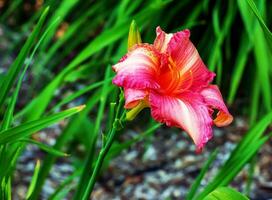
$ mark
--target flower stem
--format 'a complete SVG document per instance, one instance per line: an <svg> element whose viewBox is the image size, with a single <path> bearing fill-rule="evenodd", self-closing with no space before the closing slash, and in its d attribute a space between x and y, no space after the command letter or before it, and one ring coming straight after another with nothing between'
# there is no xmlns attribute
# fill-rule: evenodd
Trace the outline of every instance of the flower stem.
<svg viewBox="0 0 272 200"><path fill-rule="evenodd" d="M119 96L119 100L115 116L114 122L112 123L112 127L110 131L107 135L108 139L106 139L105 143L100 151L97 159L91 176L87 183L87 187L84 188L86 188L81 199L82 200L88 200L92 192L97 178L106 156L110 149L114 141L115 136L120 127L120 122L124 121L126 114L125 116L126 111L125 110L122 114L121 111L123 105L124 99L124 97L123 92L121 92ZM84 166L87 167L88 165ZM89 160L92 161L92 160L93 159Z"/></svg>
<svg viewBox="0 0 272 200"><path fill-rule="evenodd" d="M105 158L110 149L112 145L116 134L117 128L119 123L119 119L115 119L114 124L113 122L113 127L110 133L109 132L109 137L106 141L106 143L104 147L102 148L100 152L97 160L91 177L88 183L87 188L84 194L83 199L84 200L90 199L89 198L93 190L96 180L101 168ZM125 115L122 115L121 119L120 120L123 120L122 117L123 119Z"/></svg>

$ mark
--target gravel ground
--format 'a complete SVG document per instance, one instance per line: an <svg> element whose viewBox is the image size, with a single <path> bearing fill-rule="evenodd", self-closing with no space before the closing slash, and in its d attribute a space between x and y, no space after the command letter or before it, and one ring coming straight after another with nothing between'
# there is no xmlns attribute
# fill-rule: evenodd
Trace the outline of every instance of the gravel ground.
<svg viewBox="0 0 272 200"><path fill-rule="evenodd" d="M184 199L188 190L200 171L204 163L209 157L214 149L218 146L219 152L217 157L201 184L203 188L213 176L226 159L247 128L245 121L237 117L234 124L226 129L214 129L214 139L209 142L207 146L201 154L196 154L194 146L189 138L185 134L169 128L163 127L157 130L152 138L138 143L127 150L122 152L121 155L113 159L108 169L104 172L94 190L93 195L93 199L97 200L122 199L146 199L150 200L171 199ZM254 200L265 200L272 199L272 176L271 172L272 166L271 160L272 150L270 140L262 149L258 155L254 178L250 197ZM15 175L16 188L14 192L16 199L23 199L33 171L35 160L37 157L43 158L43 153L34 146L29 145L18 163L17 172ZM47 199L57 186L70 174L75 170L69 158L61 158L54 166L44 187L41 196L42 199ZM39 134L39 139L45 143L50 144L54 144L54 138L58 135L60 131L59 127L55 126ZM248 178L247 174L248 166L246 166L233 181L231 185L240 191L244 190ZM123 141L136 136L138 132L130 130L118 138ZM76 179L71 187L76 186ZM67 199L71 199L69 194ZM72 188L70 194L73 194Z"/></svg>

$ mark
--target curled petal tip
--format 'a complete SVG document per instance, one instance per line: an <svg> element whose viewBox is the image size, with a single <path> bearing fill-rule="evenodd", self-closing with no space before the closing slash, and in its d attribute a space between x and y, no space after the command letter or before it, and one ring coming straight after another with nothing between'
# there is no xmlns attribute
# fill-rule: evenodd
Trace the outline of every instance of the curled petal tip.
<svg viewBox="0 0 272 200"><path fill-rule="evenodd" d="M219 127L227 126L228 125L233 121L233 117L229 112L224 102L223 98L219 89L218 86L214 85L209 85L208 87L204 88L201 92L202 96L204 97L205 101L209 107L213 108L218 110L218 112L215 119L213 120L215 125Z"/></svg>
<svg viewBox="0 0 272 200"><path fill-rule="evenodd" d="M159 25L156 29L156 31L157 35L161 33L162 31L161 27Z"/></svg>
<svg viewBox="0 0 272 200"><path fill-rule="evenodd" d="M222 112L223 111L219 111L216 118L214 120L215 125L218 127L228 126L228 125L232 123L233 119L233 116L231 114Z"/></svg>

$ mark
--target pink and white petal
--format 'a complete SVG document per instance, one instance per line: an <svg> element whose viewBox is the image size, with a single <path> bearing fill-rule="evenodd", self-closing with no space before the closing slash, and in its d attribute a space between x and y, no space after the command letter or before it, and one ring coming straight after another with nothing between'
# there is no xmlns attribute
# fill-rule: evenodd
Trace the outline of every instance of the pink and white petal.
<svg viewBox="0 0 272 200"><path fill-rule="evenodd" d="M216 118L214 120L214 124L219 127L226 126L230 124L233 120L233 117L229 112L224 102L218 86L214 85L209 85L209 86L205 88L201 91L201 95L204 97L204 101L205 101L207 105L214 109L217 109L218 111Z"/></svg>
<svg viewBox="0 0 272 200"><path fill-rule="evenodd" d="M168 96L164 96L157 93L151 92L149 98L151 113L154 119L162 123L166 123L167 126L175 126L184 129L190 136L193 140L197 147L197 151L201 151L204 146L212 137L212 125L213 123L209 113L209 109L204 102L202 96L198 94L188 92L182 94L180 98Z"/></svg>
<svg viewBox="0 0 272 200"><path fill-rule="evenodd" d="M143 90L140 90L128 88L124 88L125 102L125 106L123 106L127 109L130 109L138 105L139 101L144 99L148 94L147 91Z"/></svg>
<svg viewBox="0 0 272 200"><path fill-rule="evenodd" d="M159 26L158 28L157 26L156 31L157 36L154 42L154 44L155 48L161 52L161 53L165 53L167 49L168 44L173 35L172 33L168 34L167 34L163 31L162 30Z"/></svg>
<svg viewBox="0 0 272 200"><path fill-rule="evenodd" d="M208 85L214 78L215 74L209 71L201 59L197 50L189 38L190 36L190 31L186 29L186 30L179 32L175 33L171 39L168 45L167 51L170 56L172 64L180 71L180 75L182 78L182 82L181 87L186 88L190 85L190 90L196 91Z"/></svg>
<svg viewBox="0 0 272 200"><path fill-rule="evenodd" d="M160 59L157 53L154 48L150 45L144 44L146 45L136 45L134 49L133 49L126 55L120 60L120 62L113 66L113 70L118 74L114 77L113 82L114 84L121 87L138 89L155 88L159 87L154 78L157 70L160 66Z"/></svg>

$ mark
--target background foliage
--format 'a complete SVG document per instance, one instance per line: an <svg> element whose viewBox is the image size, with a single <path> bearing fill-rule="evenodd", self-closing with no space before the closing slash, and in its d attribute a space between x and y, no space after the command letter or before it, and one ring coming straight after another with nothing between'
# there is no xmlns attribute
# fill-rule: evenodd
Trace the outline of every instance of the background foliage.
<svg viewBox="0 0 272 200"><path fill-rule="evenodd" d="M216 156L216 152L212 155L188 192L187 199L201 199L218 187L228 185L239 172L251 159L268 139L271 133L265 130L271 124L272 116L271 84L272 72L272 36L270 31L272 15L272 2L261 0L213 1L205 0L194 2L188 0L180 1L161 0L135 1L123 0L118 2L105 0L93 1L65 0L61 1L47 0L28 1L16 0L9 1L1 0L0 5L0 24L2 33L11 45L5 46L4 39L0 37L1 52L0 99L1 128L0 135L0 199L11 199L12 178L17 160L28 143L34 144L48 153L42 161L37 163L30 187L27 195L27 199L38 199L49 172L59 156L68 156L61 151L73 149L73 145L84 144L84 154L78 156L77 152L69 151L71 159L78 170L64 181L65 186L69 185L73 179L79 178L78 188L74 188L74 199L82 199L98 155L97 151L103 144L102 140L107 140L107 135L115 119L120 117L115 113L118 106L119 89L110 84L114 74L111 69L111 65L116 62L125 54L127 47L127 36L130 23L134 18L139 26L143 41L152 43L155 37L155 27L160 26L167 32L174 32L188 27L191 31L191 38L209 69L217 73L215 81L219 86L234 116L239 115L246 117L251 128L210 182L202 191L198 190L201 180ZM130 146L150 135L160 126L146 116L137 122L143 131L137 138L122 143L117 139L107 155L103 168L104 170L111 159ZM78 112L82 112L69 118L54 146L47 146L32 139L29 135ZM50 198L55 200L59 194L67 192L62 184ZM81 107L70 108L83 104L87 105L83 111Z"/></svg>

